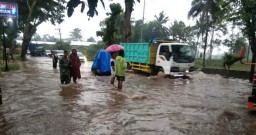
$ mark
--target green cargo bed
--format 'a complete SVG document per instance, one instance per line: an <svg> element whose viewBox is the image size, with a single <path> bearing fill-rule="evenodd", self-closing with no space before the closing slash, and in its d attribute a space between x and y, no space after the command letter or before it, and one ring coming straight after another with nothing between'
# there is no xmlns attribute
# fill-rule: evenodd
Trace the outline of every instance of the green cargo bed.
<svg viewBox="0 0 256 135"><path fill-rule="evenodd" d="M146 64L152 64L156 61L153 61L155 60L156 47L150 47L150 44L148 43L120 43L120 45L124 47L125 53L125 58L127 61L128 62L132 62ZM155 48L155 49L152 50L152 48ZM151 46L153 46L152 44ZM155 44L154 46L156 46ZM153 56L153 59L152 58Z"/></svg>

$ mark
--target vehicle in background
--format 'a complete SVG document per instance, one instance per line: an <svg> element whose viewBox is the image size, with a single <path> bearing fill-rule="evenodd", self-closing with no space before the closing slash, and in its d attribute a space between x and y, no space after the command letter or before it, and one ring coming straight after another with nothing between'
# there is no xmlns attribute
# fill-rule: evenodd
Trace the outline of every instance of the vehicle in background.
<svg viewBox="0 0 256 135"><path fill-rule="evenodd" d="M81 52L77 52L77 54L81 62L83 62L87 61L87 60L83 53Z"/></svg>
<svg viewBox="0 0 256 135"><path fill-rule="evenodd" d="M30 43L28 47L28 49L30 53L31 56L45 56L45 51L42 45Z"/></svg>
<svg viewBox="0 0 256 135"><path fill-rule="evenodd" d="M158 74L159 71L163 72L165 75L178 76L186 77L190 75L188 74L194 70L195 52L195 50L189 45L185 43L180 43L175 40L168 40L154 39L147 43L120 43L125 49L124 48L125 54L125 58L128 63L128 65L131 69L143 71L151 74L154 75Z"/></svg>
<svg viewBox="0 0 256 135"><path fill-rule="evenodd" d="M60 59L62 58L64 54L64 50L53 50L53 52L55 52L59 60Z"/></svg>
<svg viewBox="0 0 256 135"><path fill-rule="evenodd" d="M51 50L45 50L45 54L46 56L51 57Z"/></svg>
<svg viewBox="0 0 256 135"><path fill-rule="evenodd" d="M30 55L30 50L27 50L27 54Z"/></svg>

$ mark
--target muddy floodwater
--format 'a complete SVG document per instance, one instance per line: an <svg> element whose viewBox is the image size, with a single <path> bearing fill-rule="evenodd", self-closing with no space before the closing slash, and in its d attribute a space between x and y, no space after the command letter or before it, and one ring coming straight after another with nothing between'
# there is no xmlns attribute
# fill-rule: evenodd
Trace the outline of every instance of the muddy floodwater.
<svg viewBox="0 0 256 135"><path fill-rule="evenodd" d="M247 80L237 79L232 78L228 79L222 77L218 75L209 75L198 71L194 72L192 79L175 79L165 78L161 76L157 78L149 78L148 76L136 73L127 73L122 92L118 92L116 87L110 86L110 76L95 76L90 72L91 62L86 62L82 64L81 69L82 78L75 84L61 85L59 77L59 69L53 69L51 59L46 57L31 57L29 60L21 64L21 70L13 72L6 73L4 78L0 79L1 86L3 94L3 105L0 106L0 135L106 135L200 135L249 135L256 134L256 113L253 111L248 111L246 107L247 98L251 91L251 86Z"/></svg>

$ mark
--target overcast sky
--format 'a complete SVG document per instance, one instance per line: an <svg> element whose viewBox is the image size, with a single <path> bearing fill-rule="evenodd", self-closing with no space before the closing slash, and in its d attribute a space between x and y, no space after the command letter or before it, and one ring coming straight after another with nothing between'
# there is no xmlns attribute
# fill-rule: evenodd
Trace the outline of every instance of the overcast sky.
<svg viewBox="0 0 256 135"><path fill-rule="evenodd" d="M64 38L68 38L71 31L75 28L80 28L82 31L82 35L85 41L86 40L91 36L93 37L97 40L101 40L101 38L96 36L96 31L100 30L99 24L103 19L107 17L106 13L110 11L109 6L110 3L117 3L119 2L122 6L124 10L124 0L114 0L110 2L107 0L105 0L105 10L99 1L97 9L99 13L99 15L94 17L89 20L86 14L87 10L87 8L85 8L85 12L84 13L80 13L80 7L76 8L74 13L72 17L68 18L69 17L65 17L65 21L61 24L58 26L54 26L49 23L50 22L44 23L38 27L37 33L41 35L41 36L45 34L53 35L57 37L59 37L57 28L59 27L61 29L62 37ZM175 19L179 21L183 21L188 25L192 24L193 20L188 20L187 18L187 14L189 10L191 7L191 1L193 0L145 0L145 15L144 13L145 22L151 21L155 19L154 15L158 16L161 11L165 11L163 12L168 16L170 20L167 25L171 26L170 25L170 23L174 21ZM143 8L144 0L140 0L142 1L140 3L136 2L132 16L136 20L142 19L143 15Z"/></svg>

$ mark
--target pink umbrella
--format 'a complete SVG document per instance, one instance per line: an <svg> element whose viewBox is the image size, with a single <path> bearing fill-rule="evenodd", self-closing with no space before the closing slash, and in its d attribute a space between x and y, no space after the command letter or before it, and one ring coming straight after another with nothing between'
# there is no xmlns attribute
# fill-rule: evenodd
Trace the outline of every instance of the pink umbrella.
<svg viewBox="0 0 256 135"><path fill-rule="evenodd" d="M120 45L116 44L113 44L111 45L104 50L107 52L113 52L121 50L124 50L124 47Z"/></svg>

